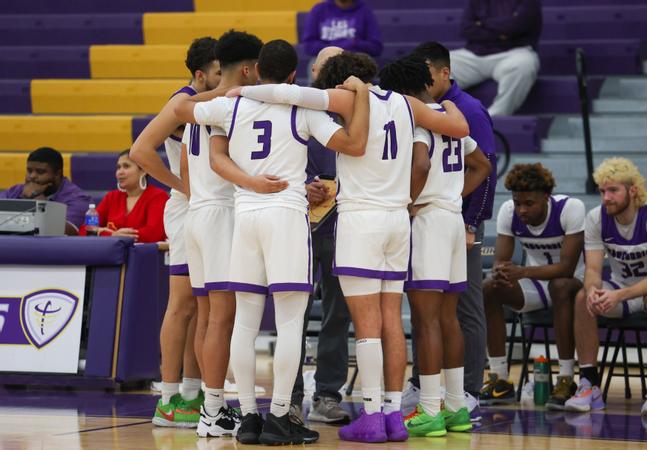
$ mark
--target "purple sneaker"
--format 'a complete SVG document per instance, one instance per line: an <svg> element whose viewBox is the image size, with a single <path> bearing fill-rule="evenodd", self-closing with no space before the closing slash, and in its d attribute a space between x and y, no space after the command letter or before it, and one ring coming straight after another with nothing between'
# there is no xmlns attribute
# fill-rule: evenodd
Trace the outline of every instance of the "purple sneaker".
<svg viewBox="0 0 647 450"><path fill-rule="evenodd" d="M404 419L401 411L396 411L385 415L385 425L387 437L388 441L398 442L407 440L409 435L407 430L404 424Z"/></svg>
<svg viewBox="0 0 647 450"><path fill-rule="evenodd" d="M564 406L566 411L585 412L604 409L606 406L602 397L602 394L598 386L592 386L588 379L584 378L580 378L580 383L575 394L565 402Z"/></svg>
<svg viewBox="0 0 647 450"><path fill-rule="evenodd" d="M387 441L387 435L385 429L385 418L384 414L380 412L371 414L368 414L362 409L359 417L347 425L339 429L338 435L341 440L350 441L370 443L381 443Z"/></svg>

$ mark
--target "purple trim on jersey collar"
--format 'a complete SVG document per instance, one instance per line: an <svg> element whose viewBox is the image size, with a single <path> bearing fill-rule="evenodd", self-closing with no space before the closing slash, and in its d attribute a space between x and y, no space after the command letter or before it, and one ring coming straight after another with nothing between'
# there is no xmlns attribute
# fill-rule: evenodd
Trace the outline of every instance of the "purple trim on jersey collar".
<svg viewBox="0 0 647 450"><path fill-rule="evenodd" d="M170 275L185 276L189 275L189 269L188 264L180 264L176 265L169 265L169 273Z"/></svg>
<svg viewBox="0 0 647 450"><path fill-rule="evenodd" d="M566 197L558 201L552 195L548 198L551 203L551 209L549 218L544 229L540 235L535 235L531 233L526 224L517 216L516 212L513 211L513 217L511 227L511 229L515 237L534 238L550 238L566 235L561 224L561 214L566 203L570 197Z"/></svg>
<svg viewBox="0 0 647 450"><path fill-rule="evenodd" d="M549 308L548 301L546 294L543 287L537 280L533 279L528 279L532 282L536 289L539 295L541 300L544 305L544 309L548 309Z"/></svg>
<svg viewBox="0 0 647 450"><path fill-rule="evenodd" d="M229 290L239 292L244 292L262 294L267 295L268 291L267 287L259 285L247 283L234 282L230 282L228 286Z"/></svg>
<svg viewBox="0 0 647 450"><path fill-rule="evenodd" d="M467 282L451 283L447 280L417 280L413 281L406 281L404 287L405 291L412 290L439 290L445 292L464 292L467 288Z"/></svg>
<svg viewBox="0 0 647 450"><path fill-rule="evenodd" d="M232 120L229 131L227 135L228 140L229 138L230 140L234 129L235 121L239 103L242 97L238 96L235 102L234 108L232 116Z"/></svg>
<svg viewBox="0 0 647 450"><path fill-rule="evenodd" d="M228 282L208 282L210 283L205 283L205 290L210 291L230 291L230 283Z"/></svg>
<svg viewBox="0 0 647 450"><path fill-rule="evenodd" d="M365 278L378 279L393 281L401 281L406 279L407 275L407 271L383 271L370 269L351 267L339 267L337 266L333 268L333 275L340 276L352 276Z"/></svg>
<svg viewBox="0 0 647 450"><path fill-rule="evenodd" d="M308 144L307 140L305 140L298 135L297 128L296 118L297 116L297 110L298 106L294 105L291 110L291 116L290 121L291 125L291 129L293 137L300 143L304 145Z"/></svg>
<svg viewBox="0 0 647 450"><path fill-rule="evenodd" d="M412 130L414 133L415 131L415 123L413 117L412 110L408 100L406 97L407 96L402 95L403 98L407 107L408 112L409 114Z"/></svg>
<svg viewBox="0 0 647 450"><path fill-rule="evenodd" d="M177 142L182 142L182 139L172 134L168 136L170 137L169 138Z"/></svg>
<svg viewBox="0 0 647 450"><path fill-rule="evenodd" d="M192 288L192 290L193 296L197 296L196 297L200 296L205 297L203 296L208 296L208 290L204 288Z"/></svg>
<svg viewBox="0 0 647 450"><path fill-rule="evenodd" d="M368 91L370 92L375 95L375 96L381 100L385 101L388 100L393 91L387 91L386 94L382 95L371 90Z"/></svg>
<svg viewBox="0 0 647 450"><path fill-rule="evenodd" d="M192 86L188 85L181 88L172 94L170 98L172 98L176 95L180 94L181 93L185 93L189 95L189 96L193 96L197 94L197 92Z"/></svg>
<svg viewBox="0 0 647 450"><path fill-rule="evenodd" d="M284 292L305 292L312 293L313 289L313 285L309 283L274 283L269 285L269 293Z"/></svg>
<svg viewBox="0 0 647 450"><path fill-rule="evenodd" d="M609 216L606 212L606 209L603 204L600 209L601 219L601 236L605 244L628 245L637 245L647 243L647 205L642 206L637 212L637 216L632 237L628 240L623 237L618 230L616 222L613 216Z"/></svg>

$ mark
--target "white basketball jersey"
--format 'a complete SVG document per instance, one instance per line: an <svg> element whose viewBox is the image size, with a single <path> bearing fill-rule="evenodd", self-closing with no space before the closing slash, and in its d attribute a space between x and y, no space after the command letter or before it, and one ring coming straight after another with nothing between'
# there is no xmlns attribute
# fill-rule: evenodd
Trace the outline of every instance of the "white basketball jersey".
<svg viewBox="0 0 647 450"><path fill-rule="evenodd" d="M209 155L209 139L212 130L210 126L187 124L183 136L182 143L186 145L190 185L190 193L189 206L191 210L208 205L225 206L234 207L234 186L228 181L219 176L210 166Z"/></svg>
<svg viewBox="0 0 647 450"><path fill-rule="evenodd" d="M180 176L180 160L182 139L172 134L164 140L164 147L168 162L170 171L179 178ZM192 86L185 86L173 94L171 98L181 93L187 94L191 96L198 94Z"/></svg>
<svg viewBox="0 0 647 450"><path fill-rule="evenodd" d="M268 104L239 97L235 99L218 98L211 101L197 104L194 111L195 118L198 123L216 125L226 132L229 139L229 155L239 168L250 175L273 175L289 182L289 187L281 192L269 194L258 193L236 186L235 205L238 212L274 206L283 206L297 209L306 213L308 205L305 188L307 157L307 141L312 136L325 145L340 127L325 112L308 110L289 105Z"/></svg>
<svg viewBox="0 0 647 450"><path fill-rule="evenodd" d="M354 157L338 153L337 164L337 172L339 183L337 199L339 211L376 208L383 209L395 209L405 207L410 203L410 183L413 137L413 116L407 100L400 94L390 91L385 91L377 87L371 87L369 95L370 112L368 141L365 154L361 157Z"/></svg>
<svg viewBox="0 0 647 450"><path fill-rule="evenodd" d="M416 205L431 203L439 207L455 212L462 212L462 198L461 194L464 186L464 157L472 153L477 147L476 141L469 137L458 139L438 134L416 126L414 142L422 142L427 146L431 164L427 180L423 190L416 200ZM441 105L434 103L426 105L432 109L444 112Z"/></svg>

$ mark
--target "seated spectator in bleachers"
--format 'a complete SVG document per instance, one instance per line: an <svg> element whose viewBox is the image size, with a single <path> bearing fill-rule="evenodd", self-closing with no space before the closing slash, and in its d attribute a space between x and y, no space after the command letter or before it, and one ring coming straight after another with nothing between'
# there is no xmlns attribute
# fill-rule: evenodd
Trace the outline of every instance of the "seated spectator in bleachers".
<svg viewBox="0 0 647 450"><path fill-rule="evenodd" d="M313 58L325 47L336 46L349 51L366 53L374 57L378 56L382 53L383 47L380 31L376 18L370 7L361 0L325 0L315 5L312 10L308 13L301 41L304 45L305 52Z"/></svg>
<svg viewBox="0 0 647 450"><path fill-rule="evenodd" d="M571 411L589 411L606 408L599 386L601 381L598 376L597 359L599 345L597 317L622 318L644 310L644 303L647 299L647 192L644 178L632 162L624 158L611 158L602 162L593 175L600 192L602 204L588 213L585 222L585 255L586 267L583 288L578 292L575 303L575 336L580 372L580 381L576 394L565 403L565 409ZM603 282L602 273L605 254L611 268L611 279ZM642 415L647 414L647 400L642 407Z"/></svg>
<svg viewBox="0 0 647 450"><path fill-rule="evenodd" d="M84 215L92 198L63 175L63 157L57 150L47 147L41 147L30 153L27 159L25 183L12 186L0 194L0 198L15 199L35 199L52 201L62 203L67 205L65 234L70 235L76 235L84 219Z"/></svg>
<svg viewBox="0 0 647 450"><path fill-rule="evenodd" d="M463 35L467 40L466 47L451 51L452 73L461 88L465 89L489 79L493 79L498 82L497 95L488 110L491 116L513 114L523 103L536 79L540 64L536 50L542 27L542 12L540 0L470 0L464 12L461 25Z"/></svg>
<svg viewBox="0 0 647 450"><path fill-rule="evenodd" d="M146 243L162 241L166 239L163 221L164 208L169 196L165 191L148 183L146 173L129 158L129 149L120 154L116 168L117 190L109 191L97 207L100 227L98 232L99 236L117 236L132 237L138 242ZM88 235L83 225L80 231L80 235Z"/></svg>
<svg viewBox="0 0 647 450"><path fill-rule="evenodd" d="M559 357L559 373L556 385L547 403L547 407L554 409L563 409L565 401L575 392L576 386L573 380L574 370L573 304L576 293L581 289L584 267L582 256L584 232L585 206L581 200L563 195L552 195L555 183L552 173L539 163L515 165L506 177L505 187L512 192L512 199L502 204L497 217L497 236L492 274L483 284L484 302L487 321L487 342L490 370L489 379L481 390L480 400L482 405L515 402L514 385L508 381L509 371L505 349L506 333L504 305L515 311L523 313L543 309L553 308L555 336ZM519 266L512 262L516 238L520 241L527 258L524 266Z"/></svg>

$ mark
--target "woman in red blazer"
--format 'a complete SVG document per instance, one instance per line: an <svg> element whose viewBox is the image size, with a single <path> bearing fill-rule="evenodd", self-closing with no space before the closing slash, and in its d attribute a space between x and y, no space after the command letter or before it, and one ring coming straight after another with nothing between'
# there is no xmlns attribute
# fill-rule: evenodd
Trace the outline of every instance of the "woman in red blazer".
<svg viewBox="0 0 647 450"><path fill-rule="evenodd" d="M163 221L163 214L168 195L164 190L148 184L146 174L142 169L129 158L129 149L119 155L116 171L117 185L118 190L109 191L96 208L99 215L99 236L119 236L132 237L138 242L156 242L166 240ZM84 225L80 231L80 235L87 235Z"/></svg>

